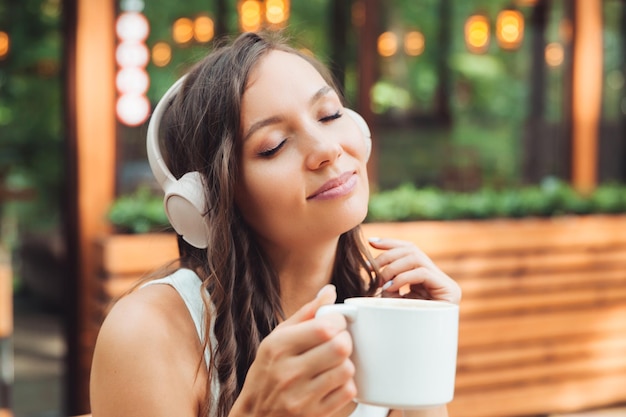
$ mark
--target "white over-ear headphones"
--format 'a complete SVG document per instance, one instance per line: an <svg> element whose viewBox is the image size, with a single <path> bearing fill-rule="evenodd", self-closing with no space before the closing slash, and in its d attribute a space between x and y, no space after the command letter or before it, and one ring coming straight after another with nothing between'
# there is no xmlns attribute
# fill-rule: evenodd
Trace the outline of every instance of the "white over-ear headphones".
<svg viewBox="0 0 626 417"><path fill-rule="evenodd" d="M159 133L161 120L167 108L180 89L187 76L183 76L172 85L163 96L155 108L148 126L147 137L147 152L149 164L156 179L164 191L164 205L166 214L173 228L183 239L196 248L206 248L208 244L208 226L205 214L207 207L205 199L204 188L201 174L197 171L185 173L178 181L169 170L164 162L159 145ZM345 108L347 114L355 121L363 135L366 145L366 156L368 160L371 152L371 134L367 124L363 118L353 110Z"/></svg>

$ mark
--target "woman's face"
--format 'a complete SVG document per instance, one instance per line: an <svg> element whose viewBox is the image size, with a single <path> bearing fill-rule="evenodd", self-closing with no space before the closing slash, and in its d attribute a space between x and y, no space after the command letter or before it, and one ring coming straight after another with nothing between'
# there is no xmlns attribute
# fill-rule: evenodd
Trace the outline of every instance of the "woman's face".
<svg viewBox="0 0 626 417"><path fill-rule="evenodd" d="M322 239L335 238L359 224L366 216L369 193L366 165L366 144L362 131L345 111L337 94L310 63L296 55L281 51L272 51L257 64L250 76L242 100L242 116L243 142L239 178L237 182L237 203L246 221L266 243L280 247L295 249L294 245L313 243Z"/></svg>

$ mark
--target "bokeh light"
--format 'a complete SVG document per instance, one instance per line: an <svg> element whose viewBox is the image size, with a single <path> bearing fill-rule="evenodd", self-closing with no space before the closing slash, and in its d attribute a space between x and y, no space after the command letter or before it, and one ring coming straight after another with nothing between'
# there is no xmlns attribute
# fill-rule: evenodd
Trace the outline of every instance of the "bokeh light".
<svg viewBox="0 0 626 417"><path fill-rule="evenodd" d="M398 38L392 31L388 31L381 34L378 38L377 47L379 55L383 57L390 57L396 54L398 47Z"/></svg>
<svg viewBox="0 0 626 417"><path fill-rule="evenodd" d="M521 12L517 10L505 9L498 14L496 24L496 38L501 48L509 50L513 50L519 48L524 38L524 18Z"/></svg>
<svg viewBox="0 0 626 417"><path fill-rule="evenodd" d="M161 41L154 44L152 48L152 61L156 67L163 67L167 66L170 62L172 58L172 50L169 44L165 42Z"/></svg>
<svg viewBox="0 0 626 417"><path fill-rule="evenodd" d="M116 85L118 92L122 94L139 95L145 94L148 90L150 82L149 75L144 68L130 67L128 68L124 68L119 71L116 76Z"/></svg>
<svg viewBox="0 0 626 417"><path fill-rule="evenodd" d="M547 45L545 49L545 60L547 65L551 67L556 67L560 66L563 62L564 58L564 51L563 47L560 43L556 42L552 42Z"/></svg>
<svg viewBox="0 0 626 417"><path fill-rule="evenodd" d="M141 125L142 123L146 121L150 113L150 103L145 95L131 94L124 94L119 97L116 106L116 113L119 120L126 125L133 127Z"/></svg>
<svg viewBox="0 0 626 417"><path fill-rule="evenodd" d="M0 60L4 59L8 54L10 49L10 38L7 32L1 31L0 32Z"/></svg>
<svg viewBox="0 0 626 417"><path fill-rule="evenodd" d="M132 41L141 42L145 41L149 33L149 22L143 14L136 12L124 12L118 17L116 25L116 33L119 38L126 41Z"/></svg>
<svg viewBox="0 0 626 417"><path fill-rule="evenodd" d="M417 31L410 31L405 35L404 40L404 49L406 54L410 56L417 56L421 55L424 51L425 47L425 37L421 32Z"/></svg>
<svg viewBox="0 0 626 417"><path fill-rule="evenodd" d="M193 22L193 36L196 41L202 43L208 42L212 40L214 36L214 23L210 16L202 15L195 18Z"/></svg>
<svg viewBox="0 0 626 417"><path fill-rule="evenodd" d="M256 0L247 0L240 2L239 8L240 24L242 31L257 31L261 28L262 20L262 14L261 5L260 1Z"/></svg>
<svg viewBox="0 0 626 417"><path fill-rule="evenodd" d="M287 21L288 17L288 5L285 0L266 0L265 5L266 9L265 14L267 22L273 25L280 25Z"/></svg>
<svg viewBox="0 0 626 417"><path fill-rule="evenodd" d="M183 17L176 20L173 25L172 30L172 37L174 41L178 44L185 44L189 42L193 39L194 33L194 22L189 18Z"/></svg>
<svg viewBox="0 0 626 417"><path fill-rule="evenodd" d="M490 34L488 17L480 14L469 16L465 24L465 39L467 48L472 52L477 53L483 53L488 51Z"/></svg>
<svg viewBox="0 0 626 417"><path fill-rule="evenodd" d="M115 58L119 68L116 74L115 84L119 94L116 104L116 114L120 122L129 126L137 126L143 123L148 118L151 108L150 103L146 96L150 81L148 74L145 69L150 59L150 52L145 42L149 34L149 22L141 12L133 11L125 11L118 17L116 25L116 32L119 41L115 53Z"/></svg>
<svg viewBox="0 0 626 417"><path fill-rule="evenodd" d="M147 47L144 43L123 41L118 46L115 53L117 64L121 67L141 67L146 66L149 61L149 52Z"/></svg>

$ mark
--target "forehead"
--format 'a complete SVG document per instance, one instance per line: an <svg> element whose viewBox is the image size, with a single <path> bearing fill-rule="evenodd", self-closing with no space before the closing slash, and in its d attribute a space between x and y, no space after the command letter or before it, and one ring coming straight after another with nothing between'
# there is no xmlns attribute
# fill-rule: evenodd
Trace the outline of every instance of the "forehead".
<svg viewBox="0 0 626 417"><path fill-rule="evenodd" d="M297 88L293 92L304 90L308 87L313 91L317 91L321 86L327 83L314 66L303 58L295 54L278 50L272 50L260 60L251 73L248 80L244 93L244 100L247 95L253 95L257 93L266 94L271 93L275 94L280 90Z"/></svg>

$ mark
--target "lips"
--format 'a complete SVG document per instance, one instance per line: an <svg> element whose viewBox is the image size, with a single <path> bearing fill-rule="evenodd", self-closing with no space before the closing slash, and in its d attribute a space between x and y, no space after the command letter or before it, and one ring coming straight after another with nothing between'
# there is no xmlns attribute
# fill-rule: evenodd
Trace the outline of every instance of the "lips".
<svg viewBox="0 0 626 417"><path fill-rule="evenodd" d="M325 183L313 193L307 197L307 200L318 199L329 199L339 197L349 193L356 186L357 176L355 171L347 171L337 177L330 180Z"/></svg>

